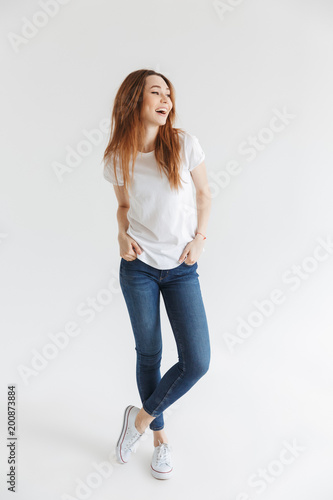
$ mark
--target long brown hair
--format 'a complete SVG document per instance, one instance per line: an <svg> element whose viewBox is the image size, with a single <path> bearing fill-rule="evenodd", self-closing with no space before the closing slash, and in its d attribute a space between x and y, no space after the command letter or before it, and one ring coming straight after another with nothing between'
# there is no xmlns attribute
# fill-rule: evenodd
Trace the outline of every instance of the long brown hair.
<svg viewBox="0 0 333 500"><path fill-rule="evenodd" d="M158 133L155 142L155 156L161 175L164 171L168 178L171 188L178 190L181 185L180 167L182 160L181 147L179 134L185 134L184 130L172 127L176 118L175 103L175 90L170 80L163 75L152 70L143 69L132 72L128 75L120 86L115 97L112 112L110 138L103 157L104 167L112 158L115 177L118 183L116 165L117 161L123 176L125 189L130 183L129 165L132 156L132 175L134 170L135 160L142 146L144 138L144 126L140 116L143 98L143 93L147 76L156 75L163 78L170 90L170 97L173 105L164 125L159 127Z"/></svg>

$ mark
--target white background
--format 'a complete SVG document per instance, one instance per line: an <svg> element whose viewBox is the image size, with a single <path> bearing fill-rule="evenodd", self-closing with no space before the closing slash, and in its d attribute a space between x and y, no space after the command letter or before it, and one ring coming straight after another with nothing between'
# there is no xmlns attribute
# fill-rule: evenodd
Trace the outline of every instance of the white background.
<svg viewBox="0 0 333 500"><path fill-rule="evenodd" d="M224 0L225 11L204 0L133 1L71 0L15 50L9 36L22 34L23 26L44 11L36 0L23 0L1 4L2 45L0 230L1 310L1 498L13 498L7 490L7 384L17 384L17 500L81 498L125 500L203 498L214 500L332 500L333 427L332 385L333 253L323 249L316 253L319 242L333 238L332 215L333 6L329 0ZM209 372L165 413L165 427L173 452L175 475L169 482L153 479L149 469L153 448L151 431L127 465L116 464L113 453L121 428L124 408L129 404L141 406L135 380L134 340L126 307L119 287L118 274L120 259L117 239L116 200L112 185L102 177L102 158L108 134L59 179L53 170L56 162L65 165L68 148L76 150L88 131L99 128L101 122L110 118L113 100L120 83L130 72L142 68L155 69L170 78L176 89L177 125L197 136L204 151L213 200L205 250L197 264L211 335L212 358ZM69 322L76 322L80 330L45 365L24 379L20 367L32 368L33 353L42 353L52 334L62 333ZM162 372L178 361L174 338L161 300L164 351ZM271 305L271 315L259 317L255 301L268 301L274 289L279 289L284 302ZM292 116L279 133L268 131L275 110ZM256 136L260 148L250 161L241 146ZM240 320L260 322L243 339L237 330ZM95 297L99 309L89 318L78 313ZM97 476L93 463L109 462L109 477ZM249 483L250 476L257 479L261 469L268 471L261 490ZM94 481L98 481L85 496L76 490L78 484ZM225 177L231 162L236 162L239 174ZM241 341L230 350L226 333ZM296 444L301 451L284 453L287 444ZM291 278L301 272L296 289Z"/></svg>

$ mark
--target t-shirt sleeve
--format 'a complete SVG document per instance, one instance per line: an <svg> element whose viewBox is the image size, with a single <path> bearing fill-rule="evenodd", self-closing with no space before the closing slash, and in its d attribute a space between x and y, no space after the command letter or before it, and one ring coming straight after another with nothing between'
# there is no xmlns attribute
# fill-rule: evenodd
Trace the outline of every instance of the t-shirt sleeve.
<svg viewBox="0 0 333 500"><path fill-rule="evenodd" d="M113 161L112 157L110 158L109 158L108 162L104 162L103 175L105 179L115 185L119 185L120 186L124 185L123 177L122 172L117 162L116 164L117 180L116 179L114 173Z"/></svg>
<svg viewBox="0 0 333 500"><path fill-rule="evenodd" d="M187 144L188 171L191 171L203 162L205 158L205 154L196 136L192 135L189 134Z"/></svg>

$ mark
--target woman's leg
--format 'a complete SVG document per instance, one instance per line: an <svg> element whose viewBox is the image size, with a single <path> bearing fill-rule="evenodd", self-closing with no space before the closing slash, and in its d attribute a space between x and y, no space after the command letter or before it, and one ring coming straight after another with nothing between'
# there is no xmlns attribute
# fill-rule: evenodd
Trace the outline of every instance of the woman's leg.
<svg viewBox="0 0 333 500"><path fill-rule="evenodd" d="M164 410L183 395L208 371L210 360L210 345L208 325L197 272L198 264L188 265L184 263L174 269L169 270L167 275L160 282L160 286L167 312L177 345L179 361L166 372L153 392L143 404L144 410L152 416L158 417Z"/></svg>
<svg viewBox="0 0 333 500"><path fill-rule="evenodd" d="M136 376L138 388L142 404L152 394L158 385L161 379L160 368L162 352L162 343L160 317L160 289L155 274L155 270L145 265L137 259L130 261L122 259L120 265L119 276L121 289L126 303L135 339L136 360ZM149 425L152 430L159 430L164 428L164 421L162 411L159 416L153 419ZM137 420L141 426L142 416L141 412Z"/></svg>

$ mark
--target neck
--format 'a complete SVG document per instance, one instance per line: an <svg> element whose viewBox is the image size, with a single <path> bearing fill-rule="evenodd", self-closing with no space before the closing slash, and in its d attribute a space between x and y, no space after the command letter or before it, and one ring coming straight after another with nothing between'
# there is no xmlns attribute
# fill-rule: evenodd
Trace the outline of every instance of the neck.
<svg viewBox="0 0 333 500"><path fill-rule="evenodd" d="M145 132L143 144L140 149L140 151L145 153L148 152L153 151L155 148L155 141L158 133L159 127L155 125L151 125L147 124L146 126L145 124Z"/></svg>

